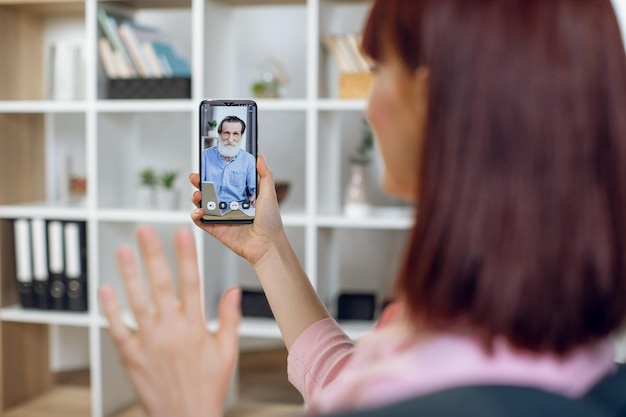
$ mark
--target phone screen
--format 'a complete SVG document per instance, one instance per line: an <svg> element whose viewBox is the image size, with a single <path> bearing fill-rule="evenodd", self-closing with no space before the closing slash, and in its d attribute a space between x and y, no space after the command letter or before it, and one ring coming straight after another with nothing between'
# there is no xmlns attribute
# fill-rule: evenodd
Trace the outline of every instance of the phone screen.
<svg viewBox="0 0 626 417"><path fill-rule="evenodd" d="M204 210L204 214L201 220L205 223L251 223L255 216L255 206L258 189L258 174L256 169L257 149L257 107L255 101L245 100L204 100L200 105L200 131L199 136L200 158L200 188L202 195L201 205Z"/></svg>

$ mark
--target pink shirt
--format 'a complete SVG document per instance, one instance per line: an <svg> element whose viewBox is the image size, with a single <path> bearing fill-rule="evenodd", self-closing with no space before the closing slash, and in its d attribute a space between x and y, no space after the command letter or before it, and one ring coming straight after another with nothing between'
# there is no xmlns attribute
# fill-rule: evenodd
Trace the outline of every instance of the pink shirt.
<svg viewBox="0 0 626 417"><path fill-rule="evenodd" d="M535 355L515 350L503 340L496 341L493 355L488 355L474 339L459 334L445 333L418 337L399 322L376 330L365 336L355 345L344 333L333 319L324 319L312 325L300 335L290 350L288 358L288 376L290 381L302 394L310 412L329 412L380 405L461 385L492 383L532 386L571 396L583 395L596 381L615 368L613 344L608 340L574 351L565 358L560 359L552 355Z"/></svg>

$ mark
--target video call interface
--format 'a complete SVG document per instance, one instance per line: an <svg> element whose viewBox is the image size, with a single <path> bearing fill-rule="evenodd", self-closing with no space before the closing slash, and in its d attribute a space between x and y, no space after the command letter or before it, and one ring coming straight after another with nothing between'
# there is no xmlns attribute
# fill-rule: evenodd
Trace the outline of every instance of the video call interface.
<svg viewBox="0 0 626 417"><path fill-rule="evenodd" d="M203 219L207 221L246 221L254 218L257 187L256 157L257 153L256 132L256 113L253 108L247 105L212 105L206 102L200 108L200 164L202 203L204 211Z"/></svg>

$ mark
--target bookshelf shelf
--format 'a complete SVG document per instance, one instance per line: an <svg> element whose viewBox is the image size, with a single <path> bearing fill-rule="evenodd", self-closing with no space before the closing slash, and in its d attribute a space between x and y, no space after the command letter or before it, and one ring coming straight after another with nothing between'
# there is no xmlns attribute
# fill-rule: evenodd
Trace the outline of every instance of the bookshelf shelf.
<svg viewBox="0 0 626 417"><path fill-rule="evenodd" d="M44 203L38 204L8 205L0 206L0 218L43 218L67 220L76 219L85 220L89 217L89 212L86 208L72 207L66 207Z"/></svg>
<svg viewBox="0 0 626 417"><path fill-rule="evenodd" d="M63 102L46 100L36 101L21 101L0 101L0 113L80 113L85 112L87 105L87 101L73 101Z"/></svg>
<svg viewBox="0 0 626 417"><path fill-rule="evenodd" d="M18 305L13 305L0 309L0 319L5 322L17 322L32 323L54 325L70 326L89 327L91 320L88 313L84 312L68 312L46 311L25 309Z"/></svg>
<svg viewBox="0 0 626 417"><path fill-rule="evenodd" d="M138 100L100 100L96 102L96 110L99 112L116 113L139 112L189 112L196 109L196 103L186 99L168 100Z"/></svg>

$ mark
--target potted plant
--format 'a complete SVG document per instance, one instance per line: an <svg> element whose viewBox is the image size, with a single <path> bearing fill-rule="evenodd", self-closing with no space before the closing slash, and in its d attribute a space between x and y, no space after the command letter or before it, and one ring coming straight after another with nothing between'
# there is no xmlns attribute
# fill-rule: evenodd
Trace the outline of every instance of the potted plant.
<svg viewBox="0 0 626 417"><path fill-rule="evenodd" d="M157 201L159 208L167 210L175 210L178 206L178 194L175 188L175 184L178 174L176 171L165 171L159 175L158 182L160 186L157 193Z"/></svg>
<svg viewBox="0 0 626 417"><path fill-rule="evenodd" d="M157 183L157 176L153 168L149 167L146 167L139 172L140 185L137 191L136 200L136 206L139 208L147 208L154 207L155 203L155 190Z"/></svg>
<svg viewBox="0 0 626 417"><path fill-rule="evenodd" d="M215 128L217 127L217 120L212 120L207 123L207 129L206 136L203 136L203 149L212 147L217 145L218 140L218 136L215 132Z"/></svg>
<svg viewBox="0 0 626 417"><path fill-rule="evenodd" d="M371 160L370 156L374 142L373 133L367 121L363 118L363 123L361 139L355 150L355 155L350 157L350 178L345 191L344 212L347 216L362 216L367 215L370 211L370 204L368 192L367 175L367 167Z"/></svg>

